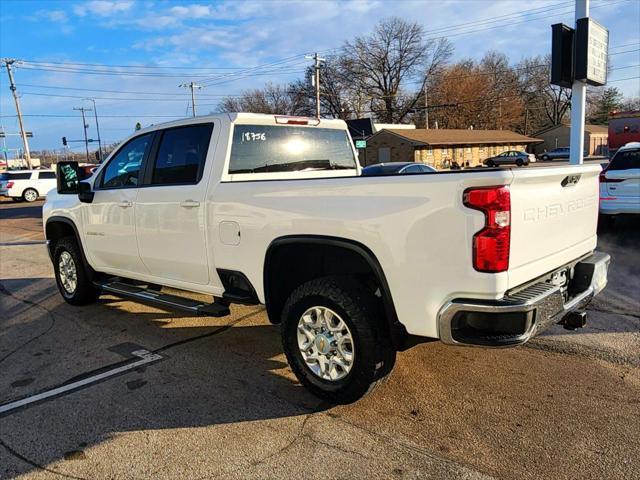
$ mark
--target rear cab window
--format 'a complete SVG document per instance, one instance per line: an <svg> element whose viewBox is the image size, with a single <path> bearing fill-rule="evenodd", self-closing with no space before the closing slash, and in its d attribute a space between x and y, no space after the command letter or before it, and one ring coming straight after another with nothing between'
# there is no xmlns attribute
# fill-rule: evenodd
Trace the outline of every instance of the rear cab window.
<svg viewBox="0 0 640 480"><path fill-rule="evenodd" d="M233 133L228 172L234 180L280 178L306 178L338 176L341 171L343 176L354 175L357 168L357 161L346 129L326 128L318 126L267 125L235 124ZM331 175L326 174L333 171Z"/></svg>

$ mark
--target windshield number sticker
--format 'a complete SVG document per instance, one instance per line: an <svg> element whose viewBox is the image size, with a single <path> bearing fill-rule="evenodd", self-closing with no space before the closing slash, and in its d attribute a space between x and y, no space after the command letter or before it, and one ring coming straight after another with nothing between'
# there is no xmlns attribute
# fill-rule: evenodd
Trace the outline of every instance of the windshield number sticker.
<svg viewBox="0 0 640 480"><path fill-rule="evenodd" d="M248 141L246 142L253 141L265 141L266 139L266 133L264 132L244 132L242 135L242 141Z"/></svg>

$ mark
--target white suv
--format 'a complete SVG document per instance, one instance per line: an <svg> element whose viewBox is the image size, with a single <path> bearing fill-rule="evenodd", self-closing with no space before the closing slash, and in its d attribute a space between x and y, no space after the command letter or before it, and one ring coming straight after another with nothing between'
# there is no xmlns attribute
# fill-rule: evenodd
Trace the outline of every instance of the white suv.
<svg viewBox="0 0 640 480"><path fill-rule="evenodd" d="M24 200L28 202L34 202L40 197L44 197L51 190L56 188L56 175L54 170L32 170L10 171L0 174L0 196L4 196L9 197L16 201Z"/></svg>
<svg viewBox="0 0 640 480"><path fill-rule="evenodd" d="M620 148L600 175L600 206L599 210L601 215L634 214L640 214L640 142L631 142Z"/></svg>

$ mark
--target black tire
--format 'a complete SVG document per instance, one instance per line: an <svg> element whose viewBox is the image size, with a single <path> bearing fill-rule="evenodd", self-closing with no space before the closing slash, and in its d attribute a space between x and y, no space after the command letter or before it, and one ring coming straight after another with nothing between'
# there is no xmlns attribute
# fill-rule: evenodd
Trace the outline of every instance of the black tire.
<svg viewBox="0 0 640 480"><path fill-rule="evenodd" d="M38 191L32 188L28 188L23 191L22 198L25 201L31 203L31 202L35 202L39 197Z"/></svg>
<svg viewBox="0 0 640 480"><path fill-rule="evenodd" d="M550 159L551 158L547 155L542 155L541 159L543 160L541 161L549 161Z"/></svg>
<svg viewBox="0 0 640 480"><path fill-rule="evenodd" d="M373 293L360 283L347 277L335 276L316 279L303 284L293 291L287 300L283 309L281 329L283 346L288 362L299 381L316 396L334 403L351 403L370 392L385 379L395 363L396 352L386 335L383 326L381 302ZM299 320L306 310L315 306L321 306L331 309L340 316L351 332L353 340L354 361L350 371L344 378L337 380L326 380L315 374L304 361L298 345L297 334Z"/></svg>
<svg viewBox="0 0 640 480"><path fill-rule="evenodd" d="M488 160L486 163L488 167L493 167L495 166L495 162L492 160Z"/></svg>
<svg viewBox="0 0 640 480"><path fill-rule="evenodd" d="M74 237L66 237L59 240L55 246L53 258L53 263L56 281L58 287L61 294L67 303L74 305L84 305L92 303L96 301L99 295L99 291L92 283L88 270L88 266L84 264L83 258L78 245ZM66 252L69 254L75 267L76 279L76 285L74 290L70 291L66 289L61 278L60 269L60 262L61 256Z"/></svg>
<svg viewBox="0 0 640 480"><path fill-rule="evenodd" d="M516 161L516 165L519 167L523 166L525 164L523 160L521 159L517 159Z"/></svg>

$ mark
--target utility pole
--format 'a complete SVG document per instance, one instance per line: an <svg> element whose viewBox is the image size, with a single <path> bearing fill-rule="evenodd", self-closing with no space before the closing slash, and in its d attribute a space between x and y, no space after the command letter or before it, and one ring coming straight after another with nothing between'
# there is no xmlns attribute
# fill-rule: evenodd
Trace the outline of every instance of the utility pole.
<svg viewBox="0 0 640 480"><path fill-rule="evenodd" d="M570 164L583 164L584 135L584 130L586 103L586 93L587 87L586 82L578 80L574 80L572 86L571 111L570 148ZM589 0L575 0L575 13L576 29L578 20L589 16Z"/></svg>
<svg viewBox="0 0 640 480"><path fill-rule="evenodd" d="M21 137L23 142L25 159L30 170L32 167L30 151L26 134L23 122L22 114L19 101L19 98L17 94L17 89L15 84L11 65L15 63L16 59L4 58L3 61L4 62L8 73L10 84L10 89L12 92L14 99L18 118Z"/></svg>
<svg viewBox="0 0 640 480"><path fill-rule="evenodd" d="M321 62L324 62L326 59L319 56L317 52L312 56L305 56L305 58L314 59L314 79L313 83L315 87L316 107L316 118L320 119L321 106L320 103L320 70Z"/></svg>
<svg viewBox="0 0 640 480"><path fill-rule="evenodd" d="M84 139L85 146L86 152L86 159L88 163L90 163L89 156L88 144L87 129L88 125L86 122L85 115L85 111L92 111L92 109L88 109L84 107L74 107L73 110L80 111L81 111L83 123Z"/></svg>
<svg viewBox="0 0 640 480"><path fill-rule="evenodd" d="M179 85L179 87L184 88L190 88L191 92L192 106L192 116L195 117L196 115L195 88L199 89L203 88L202 86L197 84L192 81L193 82L191 82L187 84L183 84Z"/></svg>
<svg viewBox="0 0 640 480"><path fill-rule="evenodd" d="M91 98L87 98L86 100L91 100L93 103L93 110L95 119L97 134L98 145L99 159L99 163L101 163L104 157L103 156L101 145L101 139L100 135L98 118L95 99Z"/></svg>
<svg viewBox="0 0 640 480"><path fill-rule="evenodd" d="M425 128L429 130L429 120L428 99L428 88L425 79L424 90L424 98L425 118Z"/></svg>

